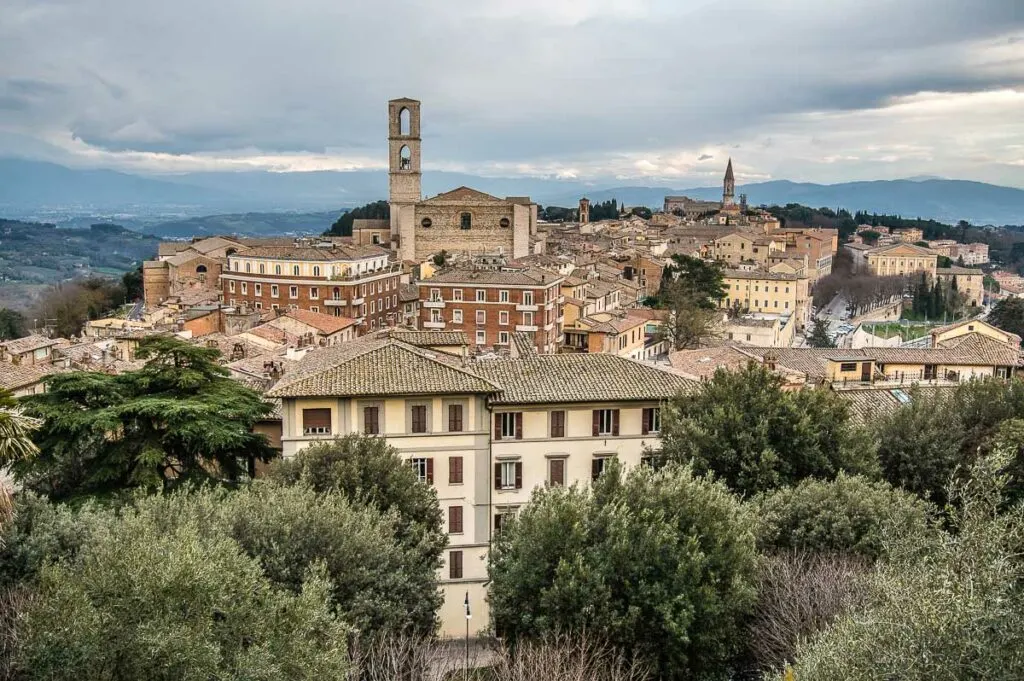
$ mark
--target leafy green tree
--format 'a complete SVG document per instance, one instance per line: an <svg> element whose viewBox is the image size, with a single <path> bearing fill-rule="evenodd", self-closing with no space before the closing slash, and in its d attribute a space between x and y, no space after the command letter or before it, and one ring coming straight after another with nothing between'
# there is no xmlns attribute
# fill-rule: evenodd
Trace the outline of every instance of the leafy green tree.
<svg viewBox="0 0 1024 681"><path fill-rule="evenodd" d="M705 309L715 309L721 299L726 296L722 270L720 264L676 253L663 271L662 288L652 302L656 307L660 306L662 293L671 291L673 283L682 287L692 299Z"/></svg>
<svg viewBox="0 0 1024 681"><path fill-rule="evenodd" d="M10 340L23 337L28 335L28 331L26 319L22 313L8 308L0 308L0 340Z"/></svg>
<svg viewBox="0 0 1024 681"><path fill-rule="evenodd" d="M648 208L643 206L637 206L630 209L630 214L636 216L649 220L653 215L652 211Z"/></svg>
<svg viewBox="0 0 1024 681"><path fill-rule="evenodd" d="M33 437L41 454L14 464L14 476L27 487L61 500L79 495L105 494L133 487L152 488L195 477L213 477L234 481L246 475L252 459L267 461L276 454L262 435L251 432L255 421L270 409L258 394L229 377L229 372L217 363L218 350L192 345L171 336L153 336L140 341L135 357L148 361L142 369L117 375L89 372L74 372L54 375L47 381L47 392L25 398L26 412L44 421Z"/></svg>
<svg viewBox="0 0 1024 681"><path fill-rule="evenodd" d="M954 475L970 467L1004 421L1024 417L1024 382L986 379L959 384L954 390L911 390L911 403L879 418L875 428L879 459L884 477L892 484L901 486L942 506L946 503L945 489Z"/></svg>
<svg viewBox="0 0 1024 681"><path fill-rule="evenodd" d="M551 632L582 632L636 655L653 665L660 679L723 679L728 662L737 650L743 621L756 597L752 582L757 561L753 535L753 521L743 504L722 485L673 464L657 471L642 466L626 474L613 462L591 489L555 487L535 490L530 503L498 535L492 549L490 565L492 617L497 631L513 643L534 640Z"/></svg>
<svg viewBox="0 0 1024 681"><path fill-rule="evenodd" d="M306 679L343 678L348 667L345 639L348 629L330 609L330 584L322 568L308 572L298 595L272 587L257 561L245 555L230 537L209 531L202 518L177 518L178 525L170 529L128 510L93 535L74 560L43 567L37 593L20 617L17 659L21 679L109 679L113 681L200 679Z"/></svg>
<svg viewBox="0 0 1024 681"><path fill-rule="evenodd" d="M835 343L828 335L828 321L816 317L813 320L810 332L807 336L807 342L810 347L819 348L835 348Z"/></svg>
<svg viewBox="0 0 1024 681"><path fill-rule="evenodd" d="M271 582L296 593L300 592L308 570L319 564L330 579L332 603L342 618L362 635L389 634L428 636L435 634L437 623L435 614L442 602L436 575L441 563L438 551L432 564L424 560L419 547L401 540L409 522L395 510L383 513L373 507L351 502L339 493L318 494L305 485L287 486L257 483L243 493L231 493L216 505L229 533L249 555L257 558Z"/></svg>
<svg viewBox="0 0 1024 681"><path fill-rule="evenodd" d="M324 234L324 236L352 236L354 219L388 219L390 215L390 206L389 202L381 200L364 205L345 212L340 216Z"/></svg>
<svg viewBox="0 0 1024 681"><path fill-rule="evenodd" d="M862 232L861 231L860 235L864 243L872 246L876 245L878 241L881 236L880 232L873 230L866 230Z"/></svg>
<svg viewBox="0 0 1024 681"><path fill-rule="evenodd" d="M675 398L667 411L662 431L661 455L668 460L691 463L699 474L713 473L735 491L744 494L753 494L796 483L806 477L833 478L841 471L874 474L877 467L872 444L866 434L851 421L848 404L830 390L784 391L781 379L762 366L753 362L741 371L728 372L721 370L698 390Z"/></svg>
<svg viewBox="0 0 1024 681"><path fill-rule="evenodd" d="M143 299L144 291L142 264L135 269L127 272L122 276L122 286L124 289L125 299L128 303Z"/></svg>
<svg viewBox="0 0 1024 681"><path fill-rule="evenodd" d="M303 484L321 493L339 493L351 500L368 504L385 513L397 513L402 520L397 539L405 546L417 551L420 566L431 569L436 567L448 540L443 527L443 517L434 488L421 481L401 455L382 438L357 435L348 436L303 449L293 458L276 462L268 471L269 478L283 484Z"/></svg>
<svg viewBox="0 0 1024 681"><path fill-rule="evenodd" d="M705 307L701 298L688 283L682 280L668 282L663 285L659 294L659 307L668 311L667 317L657 329L657 338L667 342L672 350L696 349L702 346L705 342L716 334L718 325L724 313Z"/></svg>
<svg viewBox="0 0 1024 681"><path fill-rule="evenodd" d="M1012 297L1006 297L995 304L986 321L1005 331L1016 334L1024 339L1024 298Z"/></svg>
<svg viewBox="0 0 1024 681"><path fill-rule="evenodd" d="M753 501L758 519L758 545L763 552L773 552L793 550L827 553L852 553L871 560L881 557L886 532L926 532L929 522L930 506L908 492L891 487L888 483L840 473L834 480L805 479L793 487L785 487L756 497Z"/></svg>
<svg viewBox="0 0 1024 681"><path fill-rule="evenodd" d="M897 534L884 542L888 560L879 562L872 577L867 606L845 616L819 637L802 645L790 677L806 681L842 679L850 681L959 681L965 679L1006 680L1024 678L1024 566L1020 554L1020 542L1024 532L1024 508L1017 506L1001 512L1004 478L995 473L1007 464L998 457L979 461L968 480L955 484L948 495L953 501L950 520L952 532Z"/></svg>

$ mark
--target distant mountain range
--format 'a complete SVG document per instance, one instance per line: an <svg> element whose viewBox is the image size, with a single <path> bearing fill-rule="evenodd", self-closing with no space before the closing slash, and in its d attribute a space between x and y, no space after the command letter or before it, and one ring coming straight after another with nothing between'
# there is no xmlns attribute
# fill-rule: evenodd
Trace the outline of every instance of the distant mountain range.
<svg viewBox="0 0 1024 681"><path fill-rule="evenodd" d="M74 227L89 221L107 221L149 231L152 225L170 220L177 224L167 233L184 236L192 229L268 233L268 229L279 229L279 219L267 219L266 213L324 213L309 230L302 230L300 216L284 220L287 231L317 231L328 213L335 216L343 209L387 197L387 174L383 171L280 173L260 171L232 173L192 173L170 176L142 176L106 170L81 170L39 161L0 158L0 217L47 221ZM775 181L740 186L736 192L747 194L750 205L799 203L814 207L844 208L955 222L962 219L981 225L1024 224L1024 190L976 182L927 178L845 183L829 185ZM628 185L609 187L578 181L532 178L497 178L439 171L424 172L424 194L429 196L463 185L501 196L529 196L543 205L574 206L582 195L595 202L614 198L629 206L661 207L665 195L685 195L697 199L718 199L721 187L675 188ZM202 225L189 223L189 218L224 213Z"/></svg>

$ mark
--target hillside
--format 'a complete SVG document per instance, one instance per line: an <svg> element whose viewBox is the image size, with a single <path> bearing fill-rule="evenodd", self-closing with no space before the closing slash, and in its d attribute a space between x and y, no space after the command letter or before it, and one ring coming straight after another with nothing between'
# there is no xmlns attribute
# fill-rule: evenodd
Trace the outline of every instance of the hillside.
<svg viewBox="0 0 1024 681"><path fill-rule="evenodd" d="M150 224L145 227L146 232L162 238L183 239L198 236L207 236L221 234L241 234L257 236L320 234L331 227L342 211L339 209L334 211L307 213L251 213L211 215Z"/></svg>
<svg viewBox="0 0 1024 681"><path fill-rule="evenodd" d="M116 225L94 225L87 229L61 229L49 224L30 223L0 219L0 288L14 283L31 284L49 284L94 274L117 276L137 267L142 261L155 256L159 240L155 237L128 230Z"/></svg>
<svg viewBox="0 0 1024 681"><path fill-rule="evenodd" d="M49 163L0 158L0 216L60 223L78 216L112 215L115 223L149 226L155 216L177 221L202 215L289 211L333 211L387 198L387 176L384 170L283 173L259 171L228 173L197 173L145 177L104 170L71 169ZM821 185L780 180L739 186L737 192L747 194L751 205L794 203L936 219L953 223L963 219L975 224L1024 224L1024 190L968 181L925 178ZM584 194L595 203L615 198L629 206L661 207L665 195L687 195L693 198L714 199L721 197L720 187L675 188L660 186L625 185L603 188L600 183L528 177L501 178L428 170L423 175L423 194L429 196L463 185L500 196L530 196L540 204L573 207Z"/></svg>

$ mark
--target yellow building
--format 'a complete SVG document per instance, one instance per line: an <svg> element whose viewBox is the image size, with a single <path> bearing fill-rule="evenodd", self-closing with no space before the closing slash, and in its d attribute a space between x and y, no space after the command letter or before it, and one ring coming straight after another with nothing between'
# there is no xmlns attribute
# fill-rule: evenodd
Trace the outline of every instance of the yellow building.
<svg viewBox="0 0 1024 681"><path fill-rule="evenodd" d="M662 320L653 314L640 314L641 310L618 310L610 312L602 312L574 320L573 325L563 327L564 338L563 351L613 354L638 360L651 359L664 352L664 342L654 340L649 335L649 325L660 326ZM652 313L657 311L644 310L643 313Z"/></svg>
<svg viewBox="0 0 1024 681"><path fill-rule="evenodd" d="M713 240L709 250L713 258L731 265L737 265L743 262L754 262L764 266L772 254L785 249L784 240L761 236L736 231L729 233Z"/></svg>
<svg viewBox="0 0 1024 681"><path fill-rule="evenodd" d="M723 284L726 290L726 295L720 302L721 308L734 308L751 313L792 314L795 318L797 330L803 329L808 320L808 279L794 274L758 270L746 271L728 269L723 272Z"/></svg>
<svg viewBox="0 0 1024 681"><path fill-rule="evenodd" d="M694 384L662 370L610 354L535 355L519 359L492 359L466 363L462 358L379 335L360 338L346 345L312 350L266 396L282 399L282 454L288 458L310 444L354 432L382 436L407 459L421 479L434 487L448 525L449 545L439 577L444 599L439 615L442 636L464 635L463 599L468 592L473 610L472 634L481 634L488 626L486 592L488 547L503 520L527 502L534 487L592 480L612 458L637 466L649 445L655 445L661 421L660 403Z"/></svg>
<svg viewBox="0 0 1024 681"><path fill-rule="evenodd" d="M900 243L867 251L865 258L869 270L877 276L900 276L911 275L924 272L933 280L935 275L937 266L937 254L931 250L908 243Z"/></svg>
<svg viewBox="0 0 1024 681"><path fill-rule="evenodd" d="M935 273L940 282L952 287L954 281L957 291L965 296L965 301L968 306L982 306L984 299L984 291L983 284L984 274L982 270L955 266L947 268L936 268Z"/></svg>

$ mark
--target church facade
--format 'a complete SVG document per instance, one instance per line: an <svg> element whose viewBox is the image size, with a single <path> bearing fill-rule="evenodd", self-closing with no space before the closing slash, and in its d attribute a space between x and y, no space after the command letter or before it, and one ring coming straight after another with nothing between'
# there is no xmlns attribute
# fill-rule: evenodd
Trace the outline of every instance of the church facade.
<svg viewBox="0 0 1024 681"><path fill-rule="evenodd" d="M421 140L421 103L409 98L388 101L389 135L389 193L391 240L403 260L421 261L442 251L484 256L503 255L513 260L530 254L531 237L537 233L537 206L527 197L497 197L466 187L461 187L427 199L422 199Z"/></svg>

